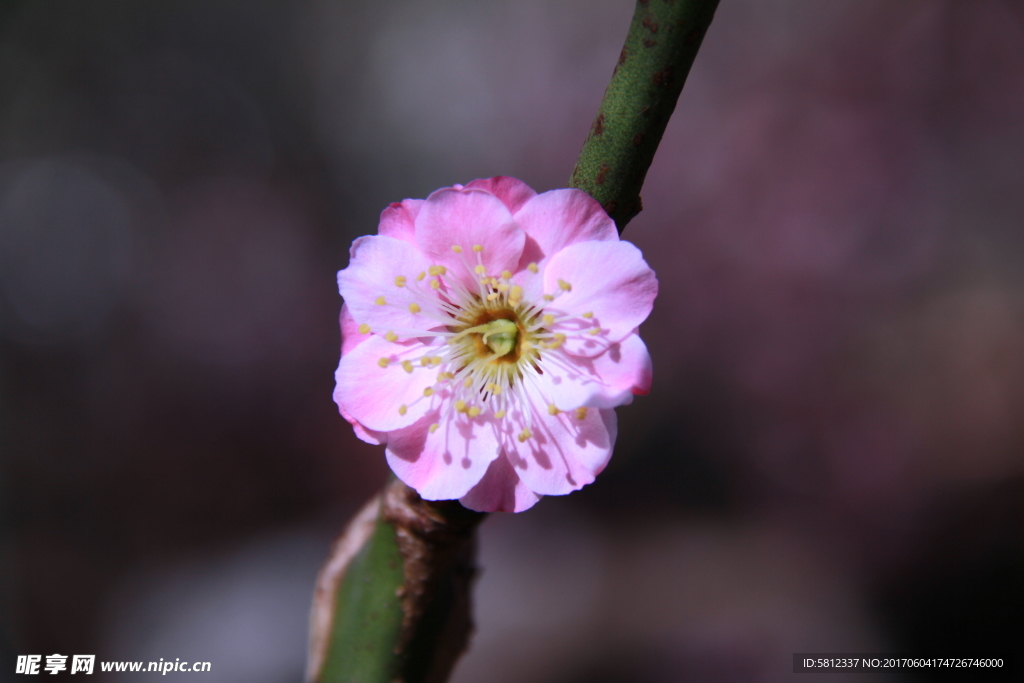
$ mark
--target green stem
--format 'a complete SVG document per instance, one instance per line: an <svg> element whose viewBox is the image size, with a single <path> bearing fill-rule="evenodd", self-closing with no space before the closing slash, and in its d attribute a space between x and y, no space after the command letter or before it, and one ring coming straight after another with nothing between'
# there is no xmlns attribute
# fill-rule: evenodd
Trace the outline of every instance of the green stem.
<svg viewBox="0 0 1024 683"><path fill-rule="evenodd" d="M647 172L716 8L719 0L638 0L626 41L596 117L571 177L570 186L586 191L599 201L615 222L620 234L628 222L642 210L640 191Z"/></svg>

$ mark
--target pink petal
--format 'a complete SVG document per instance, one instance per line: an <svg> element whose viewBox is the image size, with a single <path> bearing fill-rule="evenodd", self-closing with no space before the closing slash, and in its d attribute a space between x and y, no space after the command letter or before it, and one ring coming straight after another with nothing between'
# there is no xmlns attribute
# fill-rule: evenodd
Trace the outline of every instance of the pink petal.
<svg viewBox="0 0 1024 683"><path fill-rule="evenodd" d="M437 326L438 322L429 316L431 302L436 301L436 295L416 281L417 275L426 270L430 264L414 245L391 237L367 236L358 239L353 243L349 267L338 273L339 290L355 322L368 324L375 333L384 334L391 330L428 330ZM411 313L409 306L415 302L420 307L421 313ZM398 286L395 280L400 277L406 278L403 286ZM378 304L382 296L384 304Z"/></svg>
<svg viewBox="0 0 1024 683"><path fill-rule="evenodd" d="M348 415L369 430L387 432L410 425L424 415L436 400L423 398L423 390L436 383L437 369L422 367L418 361L423 355L430 355L431 349L419 343L394 344L374 335L341 358L336 374L335 401ZM413 363L412 372L407 372L400 363L406 359ZM388 367L383 368L377 363L382 357L392 361ZM405 415L399 412L401 405L406 405Z"/></svg>
<svg viewBox="0 0 1024 683"><path fill-rule="evenodd" d="M616 434L614 410L589 409L582 420L574 413L563 412L553 416L548 413L540 398L528 390L527 409L532 411L531 437L521 442L514 434L504 442L505 451L519 476L530 490L543 495L564 495L594 481L595 476L605 467L611 455ZM513 416L513 421L518 422L522 416Z"/></svg>
<svg viewBox="0 0 1024 683"><path fill-rule="evenodd" d="M514 270L519 262L526 236L516 224L507 208L496 196L482 190L446 188L435 192L429 196L416 219L416 237L423 253L434 263L446 266L473 291L477 291L477 276L472 269L481 262L489 275L496 275L505 270ZM484 248L479 254L473 251L473 245L480 245ZM461 254L451 251L454 244L462 248Z"/></svg>
<svg viewBox="0 0 1024 683"><path fill-rule="evenodd" d="M514 215L516 221L528 236L519 268L524 268L531 262L540 263L569 245L584 241L618 241L619 237L614 221L608 216L598 202L585 192L577 189L557 189L535 196Z"/></svg>
<svg viewBox="0 0 1024 683"><path fill-rule="evenodd" d="M343 418L351 424L354 432L360 440L373 445L379 445L387 443L388 434L384 432L379 432L366 429L339 404L339 411Z"/></svg>
<svg viewBox="0 0 1024 683"><path fill-rule="evenodd" d="M510 213L515 214L523 204L536 196L536 192L525 183L515 178L504 176L499 176L490 178L474 180L466 185L467 188L475 188L484 190L496 196L508 209Z"/></svg>
<svg viewBox="0 0 1024 683"><path fill-rule="evenodd" d="M557 355L549 353L550 360L543 363L544 374L535 378L538 394L561 410L569 410L582 406L601 408L611 408L630 403L634 394L645 394L649 391L652 373L651 360L645 344L635 332L619 342L612 343L601 353L592 357L579 357L564 353Z"/></svg>
<svg viewBox="0 0 1024 683"><path fill-rule="evenodd" d="M568 335L563 348L574 355L591 356L598 354L611 343L621 340L634 331L649 315L658 289L657 279L635 246L626 241L588 241L570 245L551 257L543 273L544 291L556 295L556 299L547 307L576 317L564 325L556 325L554 330ZM599 328L601 333L591 336L586 328ZM560 281L572 287L570 291L560 290ZM581 318L586 313L593 313L590 319Z"/></svg>
<svg viewBox="0 0 1024 683"><path fill-rule="evenodd" d="M439 418L439 412L435 410L427 414L412 426L390 433L386 454L389 465L395 474L427 500L443 500L459 498L465 495L481 480L491 462L501 453L495 424L481 417L470 419L463 414L447 420ZM437 422L440 426L431 434L429 426Z"/></svg>
<svg viewBox="0 0 1024 683"><path fill-rule="evenodd" d="M406 199L401 202L392 203L381 214L378 230L379 235L391 237L415 244L415 233L414 229L415 219L425 200L417 199Z"/></svg>
<svg viewBox="0 0 1024 683"><path fill-rule="evenodd" d="M339 320L341 331L341 339L342 343L341 352L343 355L359 344L367 339L370 335L358 333L358 325L348 309L347 304L343 304L341 311Z"/></svg>
<svg viewBox="0 0 1024 683"><path fill-rule="evenodd" d="M502 456L493 460L484 476L460 501L467 508L481 512L521 512L533 506L542 497L529 489L518 476L506 457Z"/></svg>

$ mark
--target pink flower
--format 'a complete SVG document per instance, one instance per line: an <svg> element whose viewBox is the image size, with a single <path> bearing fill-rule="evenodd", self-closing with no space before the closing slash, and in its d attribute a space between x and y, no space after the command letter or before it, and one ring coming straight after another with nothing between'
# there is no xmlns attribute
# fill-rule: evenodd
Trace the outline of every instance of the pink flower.
<svg viewBox="0 0 1024 683"><path fill-rule="evenodd" d="M523 511L544 495L563 495L590 483L609 461L616 436L615 408L648 391L651 379L651 359L636 330L652 309L658 282L636 247L619 239L614 223L590 195L571 188L537 194L518 179L498 177L438 190L424 200L405 200L383 210L378 235L355 240L349 266L337 275L344 304L341 315L343 343L334 398L363 441L387 445L386 457L394 473L427 500L458 499L467 507L479 511Z"/></svg>

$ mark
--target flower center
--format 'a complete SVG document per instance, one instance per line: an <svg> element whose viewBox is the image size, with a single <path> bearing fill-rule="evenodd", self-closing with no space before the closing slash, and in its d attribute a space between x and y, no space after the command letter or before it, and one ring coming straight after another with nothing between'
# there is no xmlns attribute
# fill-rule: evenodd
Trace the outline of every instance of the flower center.
<svg viewBox="0 0 1024 683"><path fill-rule="evenodd" d="M496 355L500 357L506 356L515 350L518 334L518 327L513 321L506 319L497 319L476 327L472 331L481 333L481 341Z"/></svg>

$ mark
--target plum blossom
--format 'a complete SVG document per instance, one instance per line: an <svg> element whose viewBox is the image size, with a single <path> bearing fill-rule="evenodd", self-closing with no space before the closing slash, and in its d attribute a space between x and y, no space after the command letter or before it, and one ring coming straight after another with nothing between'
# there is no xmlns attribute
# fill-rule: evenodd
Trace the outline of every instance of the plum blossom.
<svg viewBox="0 0 1024 683"><path fill-rule="evenodd" d="M616 436L615 408L650 390L652 361L636 330L651 312L658 280L635 246L619 239L614 223L594 199L576 188L537 193L518 179L499 176L435 191L425 200L407 199L382 211L378 235L359 237L352 245L349 266L337 274L341 295L342 357L336 373L335 402L363 441L386 445L387 462L398 477L427 500L459 499L465 507L481 511L523 511L545 495L563 495L592 482L609 461Z"/></svg>

